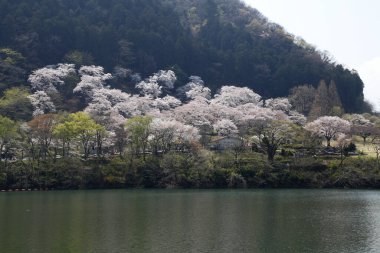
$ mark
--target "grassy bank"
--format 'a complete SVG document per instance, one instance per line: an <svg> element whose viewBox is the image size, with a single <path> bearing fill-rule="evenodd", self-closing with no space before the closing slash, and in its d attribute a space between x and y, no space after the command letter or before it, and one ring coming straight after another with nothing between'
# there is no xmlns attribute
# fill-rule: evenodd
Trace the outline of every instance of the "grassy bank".
<svg viewBox="0 0 380 253"><path fill-rule="evenodd" d="M0 190L31 189L93 189L136 188L380 188L380 171L375 158L363 156L347 158L341 165L341 160L333 157L313 157L303 158L283 157L279 156L273 163L269 163L263 154L249 152L238 154L230 152L217 153L203 150L193 153L179 153L173 152L160 156L147 156L146 159L129 157L106 159L90 159L86 161L76 158L70 158L29 162L19 161L1 165L0 180Z"/></svg>

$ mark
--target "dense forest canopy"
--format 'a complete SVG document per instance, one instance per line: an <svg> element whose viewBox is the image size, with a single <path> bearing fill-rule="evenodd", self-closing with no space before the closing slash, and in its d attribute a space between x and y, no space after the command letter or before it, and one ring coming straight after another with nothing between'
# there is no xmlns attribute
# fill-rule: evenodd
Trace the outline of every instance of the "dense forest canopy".
<svg viewBox="0 0 380 253"><path fill-rule="evenodd" d="M250 87L267 98L288 95L291 88L304 84L312 84L315 88L322 79L328 83L335 82L345 112L359 112L366 109L363 96L363 83L358 74L333 61L326 53L320 52L303 40L288 33L280 26L270 22L258 11L247 6L238 0L142 0L33 0L0 0L0 53L0 91L16 86L21 86L27 83L27 77L31 70L47 65L62 62L74 63L78 66L95 64L104 66L110 72L117 66L131 69L145 77L161 69L172 69L178 77L176 87L186 84L188 75L200 75L214 93L221 86L230 84Z"/></svg>

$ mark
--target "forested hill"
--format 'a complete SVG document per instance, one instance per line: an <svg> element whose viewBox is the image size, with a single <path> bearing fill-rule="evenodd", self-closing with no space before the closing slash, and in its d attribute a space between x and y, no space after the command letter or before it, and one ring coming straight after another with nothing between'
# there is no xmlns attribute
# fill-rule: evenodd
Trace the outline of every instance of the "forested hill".
<svg viewBox="0 0 380 253"><path fill-rule="evenodd" d="M358 74L334 62L325 54L318 51L304 41L288 33L280 26L270 22L256 10L248 7L238 0L32 0L0 0L0 48L8 48L20 52L23 56L12 53L14 58L5 58L6 50L0 54L0 78L1 90L13 85L19 85L26 81L26 77L32 69L60 62L73 62L79 64L93 64L105 66L110 71L116 66L127 67L146 76L160 69L173 69L179 77L179 85L190 75L199 75L205 80L207 85L214 90L223 85L230 84L250 87L266 97L286 96L292 87L303 84L317 85L321 79L335 81L346 112L362 111L363 107L363 84Z"/></svg>

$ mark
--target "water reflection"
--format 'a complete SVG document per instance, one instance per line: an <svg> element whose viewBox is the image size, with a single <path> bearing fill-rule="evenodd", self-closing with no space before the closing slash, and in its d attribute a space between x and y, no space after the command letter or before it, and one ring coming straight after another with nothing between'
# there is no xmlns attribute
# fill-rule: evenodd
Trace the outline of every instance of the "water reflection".
<svg viewBox="0 0 380 253"><path fill-rule="evenodd" d="M8 193L0 194L0 252L132 252L286 252L377 252L380 247L380 194L374 191L302 190L281 190L213 191L107 191Z"/></svg>

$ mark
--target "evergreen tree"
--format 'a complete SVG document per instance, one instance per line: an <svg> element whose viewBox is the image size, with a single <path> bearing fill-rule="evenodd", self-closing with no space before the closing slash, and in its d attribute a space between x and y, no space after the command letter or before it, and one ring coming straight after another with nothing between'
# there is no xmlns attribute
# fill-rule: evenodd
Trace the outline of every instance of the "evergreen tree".
<svg viewBox="0 0 380 253"><path fill-rule="evenodd" d="M327 115L330 113L331 109L329 105L329 95L328 88L325 81L321 80L317 89L315 96L314 101L309 114L310 119L315 119L321 116Z"/></svg>
<svg viewBox="0 0 380 253"><path fill-rule="evenodd" d="M330 111L330 115L336 116L340 116L343 115L344 112L341 100L335 83L332 79L331 81L328 88L329 103Z"/></svg>

